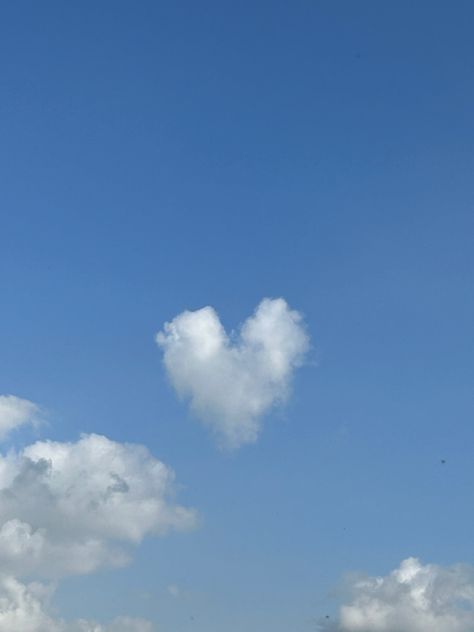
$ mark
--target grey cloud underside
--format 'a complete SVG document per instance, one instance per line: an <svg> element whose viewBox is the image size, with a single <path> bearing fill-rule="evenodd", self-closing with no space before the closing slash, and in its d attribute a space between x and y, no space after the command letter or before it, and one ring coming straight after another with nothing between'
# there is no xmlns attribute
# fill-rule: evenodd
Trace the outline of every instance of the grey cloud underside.
<svg viewBox="0 0 474 632"><path fill-rule="evenodd" d="M263 299L253 315L245 321L237 334L227 335L216 312L211 306L195 311L185 311L166 324L156 337L157 343L163 349L165 367L171 382L178 395L189 399L191 408L197 417L213 430L222 444L234 448L256 440L261 430L263 416L274 406L285 401L289 393L292 375L297 367L301 365L310 344L300 315L296 310L291 310L285 299Z"/></svg>
<svg viewBox="0 0 474 632"><path fill-rule="evenodd" d="M141 446L120 444L98 435L86 435L76 443L38 442L29 446L19 453L11 452L6 456L0 456L0 567L2 571L17 576L57 577L70 574L91 572L101 567L123 565L128 559L126 546L137 545L146 535L160 535L170 530L191 528L195 521L195 512L174 503L174 473Z"/></svg>

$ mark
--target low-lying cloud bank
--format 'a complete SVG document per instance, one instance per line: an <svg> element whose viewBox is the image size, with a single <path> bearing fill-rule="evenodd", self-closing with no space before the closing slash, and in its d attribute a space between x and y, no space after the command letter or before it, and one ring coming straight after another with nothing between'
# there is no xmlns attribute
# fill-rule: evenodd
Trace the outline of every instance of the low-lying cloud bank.
<svg viewBox="0 0 474 632"><path fill-rule="evenodd" d="M218 315L212 307L206 307L196 311L185 311L164 325L163 331L157 333L156 340L163 351L165 367L172 384L179 396L189 398L192 411L212 429L222 444L232 448L256 441L261 429L263 415L275 405L283 402L287 399L292 376L296 368L300 366L309 346L309 340L304 328L301 314L290 308L284 299L263 299L253 315L245 321L237 334L228 335L222 325Z"/></svg>
<svg viewBox="0 0 474 632"><path fill-rule="evenodd" d="M369 577L354 579L348 583L352 596L351 602L342 606L336 623L323 625L323 630L340 632L474 632L474 569L466 565L457 565L446 567L431 564L423 565L417 558L410 558L403 561L399 567L388 575L383 577Z"/></svg>
<svg viewBox="0 0 474 632"><path fill-rule="evenodd" d="M82 619L71 622L66 622L53 616L50 611L49 602L52 595L52 589L46 585L38 583L25 584L10 576L0 575L0 632L153 632L153 625L145 620L126 617L119 617L107 624L102 624L92 621Z"/></svg>

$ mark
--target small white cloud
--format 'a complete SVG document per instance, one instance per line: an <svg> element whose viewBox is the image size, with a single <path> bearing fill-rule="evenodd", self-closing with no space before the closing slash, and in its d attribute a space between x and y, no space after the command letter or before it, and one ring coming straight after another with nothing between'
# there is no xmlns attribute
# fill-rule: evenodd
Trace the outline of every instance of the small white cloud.
<svg viewBox="0 0 474 632"><path fill-rule="evenodd" d="M189 398L193 412L217 434L222 443L230 447L236 447L256 440L261 429L262 417L273 406L287 399L292 375L296 367L300 365L309 346L309 341L302 322L302 317L297 311L291 310L284 299L263 299L254 314L244 322L238 334L229 336L224 329L215 310L210 306L193 312L185 311L164 325L163 331L157 334L156 341L163 350L165 367L176 392L181 396Z"/></svg>
<svg viewBox="0 0 474 632"><path fill-rule="evenodd" d="M40 420L40 410L38 406L32 402L12 395L0 395L0 441L4 440L11 431L24 425L30 424L35 425Z"/></svg>
<svg viewBox="0 0 474 632"><path fill-rule="evenodd" d="M338 622L334 625L323 626L327 631L343 632L472 632L474 628L474 572L472 568L464 565L445 567L429 564L423 565L415 558L410 558L403 561L399 568L384 577L369 577L354 579L348 584L353 595L350 603L342 606Z"/></svg>
<svg viewBox="0 0 474 632"><path fill-rule="evenodd" d="M0 457L0 567L2 571L17 576L30 575L52 577L78 573L88 573L104 566L116 566L126 563L127 557L120 544L137 544L147 535L158 535L174 529L187 529L195 524L195 512L174 503L174 472L152 456L144 446L117 443L102 436L92 434L83 436L77 443L41 441L27 447L19 453L13 452Z"/></svg>
<svg viewBox="0 0 474 632"><path fill-rule="evenodd" d="M171 596L175 598L179 597L180 593L179 587L177 585L173 584L172 584L167 587L168 592Z"/></svg>
<svg viewBox="0 0 474 632"><path fill-rule="evenodd" d="M108 624L103 624L83 619L71 622L55 618L50 612L49 602L52 595L52 588L40 583L23 584L13 577L2 575L0 579L0 632L153 632L153 625L148 621L126 617L118 617Z"/></svg>

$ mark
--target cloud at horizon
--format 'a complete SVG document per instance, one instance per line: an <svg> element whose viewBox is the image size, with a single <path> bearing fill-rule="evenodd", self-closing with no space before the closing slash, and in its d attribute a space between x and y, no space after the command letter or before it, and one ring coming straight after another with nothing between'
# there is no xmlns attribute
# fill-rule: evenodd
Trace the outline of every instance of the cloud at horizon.
<svg viewBox="0 0 474 632"><path fill-rule="evenodd" d="M467 565L440 566L433 564L424 565L416 558L408 558L401 562L400 566L387 575L380 577L363 576L349 578L346 583L352 597L340 609L337 623L325 623L322 627L325 632L427 632L472 632L474 628L474 568Z"/></svg>
<svg viewBox="0 0 474 632"><path fill-rule="evenodd" d="M67 622L60 618L55 617L51 611L50 602L54 592L53 586L37 582L26 584L11 576L5 575L0 575L0 632L11 632L15 631L28 632L153 632L153 624L143 619L121 616L106 624L101 624L95 621L84 619Z"/></svg>

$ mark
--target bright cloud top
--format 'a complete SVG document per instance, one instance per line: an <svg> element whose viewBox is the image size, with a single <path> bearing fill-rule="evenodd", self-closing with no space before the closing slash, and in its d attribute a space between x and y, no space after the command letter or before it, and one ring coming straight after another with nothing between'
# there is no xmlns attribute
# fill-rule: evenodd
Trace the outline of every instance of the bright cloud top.
<svg viewBox="0 0 474 632"><path fill-rule="evenodd" d="M224 329L216 312L211 306L195 311L185 311L164 325L164 329L156 335L157 344L163 349L165 366L174 388L181 397L189 397L193 412L210 427L227 446L236 447L256 440L260 431L262 416L273 406L284 401L288 395L291 378L295 368L301 364L309 343L300 314L290 308L284 299L263 299L254 314L244 322L238 334L229 336Z"/></svg>
<svg viewBox="0 0 474 632"><path fill-rule="evenodd" d="M351 586L353 597L352 602L342 607L338 626L328 628L340 632L428 632L472 632L474 628L474 574L472 568L460 565L445 567L433 565L422 565L416 558L409 558L402 562L400 567L385 577L371 577L355 580Z"/></svg>
<svg viewBox="0 0 474 632"><path fill-rule="evenodd" d="M101 625L95 622L81 619L73 622L67 622L53 617L49 611L49 602L52 592L49 587L39 583L34 583L26 585L9 576L0 576L0 632L10 632L14 631L29 632L152 632L153 628L151 623L141 619L135 619L127 617L120 617L108 624Z"/></svg>
<svg viewBox="0 0 474 632"><path fill-rule="evenodd" d="M6 456L0 456L0 569L13 575L59 576L78 573L89 573L103 566L117 566L126 562L128 558L120 544L138 544L147 534L162 534L171 529L186 529L194 525L195 513L175 503L173 498L174 472L156 459L142 446L116 443L100 435L84 435L77 443L39 442L27 447L19 453L11 452Z"/></svg>
<svg viewBox="0 0 474 632"><path fill-rule="evenodd" d="M38 406L32 402L12 395L0 395L0 441L4 440L10 432L19 427L28 424L34 424L38 422L40 414L40 410Z"/></svg>

